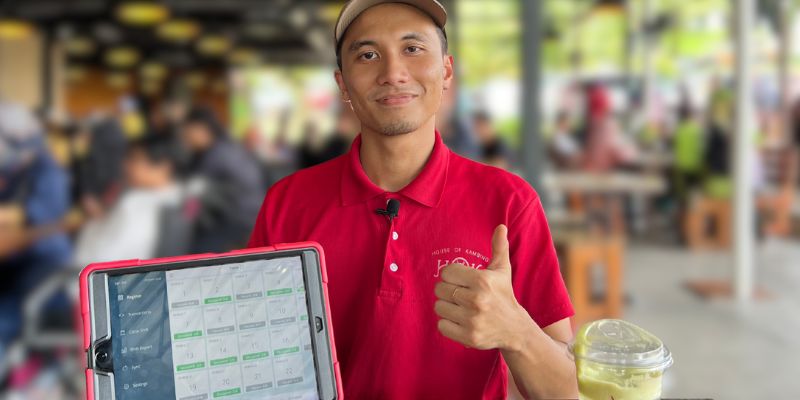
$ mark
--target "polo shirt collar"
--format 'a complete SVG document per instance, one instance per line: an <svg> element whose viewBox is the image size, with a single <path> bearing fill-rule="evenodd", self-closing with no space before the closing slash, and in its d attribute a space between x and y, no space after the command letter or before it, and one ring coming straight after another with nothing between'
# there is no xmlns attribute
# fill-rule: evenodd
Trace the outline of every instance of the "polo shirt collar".
<svg viewBox="0 0 800 400"><path fill-rule="evenodd" d="M434 147L422 171L413 181L397 193L428 207L436 207L441 199L447 179L450 151L443 142L440 134L436 130ZM360 149L362 141L360 133L353 142L342 170L341 185L341 204L346 206L366 201L387 192L370 181L360 162Z"/></svg>

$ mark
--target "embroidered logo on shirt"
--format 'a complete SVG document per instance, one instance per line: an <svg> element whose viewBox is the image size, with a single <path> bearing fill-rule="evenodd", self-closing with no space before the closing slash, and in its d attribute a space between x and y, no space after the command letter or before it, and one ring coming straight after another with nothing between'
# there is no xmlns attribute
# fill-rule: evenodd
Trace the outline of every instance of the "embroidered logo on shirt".
<svg viewBox="0 0 800 400"><path fill-rule="evenodd" d="M461 264L476 269L484 269L490 260L490 258L475 250L459 247L445 247L432 252L432 257L436 258L436 267L433 277L439 277L442 269L449 264Z"/></svg>

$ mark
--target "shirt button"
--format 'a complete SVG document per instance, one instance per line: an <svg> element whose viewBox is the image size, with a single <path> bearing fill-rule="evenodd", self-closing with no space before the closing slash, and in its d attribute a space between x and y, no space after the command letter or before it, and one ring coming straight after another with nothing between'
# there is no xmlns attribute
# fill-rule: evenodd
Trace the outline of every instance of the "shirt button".
<svg viewBox="0 0 800 400"><path fill-rule="evenodd" d="M389 269L393 272L397 272L399 267L398 266L396 263L391 263L389 267Z"/></svg>
<svg viewBox="0 0 800 400"><path fill-rule="evenodd" d="M392 233L392 236L393 240L397 240L399 235L398 234L396 231Z"/></svg>

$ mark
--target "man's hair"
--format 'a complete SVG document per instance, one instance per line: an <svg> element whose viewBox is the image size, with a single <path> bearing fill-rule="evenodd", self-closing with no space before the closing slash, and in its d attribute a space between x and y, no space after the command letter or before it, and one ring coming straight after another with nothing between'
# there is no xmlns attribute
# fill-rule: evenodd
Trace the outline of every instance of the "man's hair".
<svg viewBox="0 0 800 400"><path fill-rule="evenodd" d="M444 29L436 25L435 28L438 36L440 40L442 53L445 56L448 52L448 41L446 33ZM345 31L336 45L336 57L337 65L340 71L342 70L341 50L342 50L343 43L347 33L347 29Z"/></svg>
<svg viewBox="0 0 800 400"><path fill-rule="evenodd" d="M177 157L175 153L175 146L170 137L165 136L153 133L149 133L129 143L127 150L128 155L135 151L141 151L150 163L155 164L166 162L173 166Z"/></svg>
<svg viewBox="0 0 800 400"><path fill-rule="evenodd" d="M212 134L217 139L222 139L227 137L227 132L213 111L209 108L200 106L194 108L189 111L183 123L184 125L195 124L200 124L205 126Z"/></svg>

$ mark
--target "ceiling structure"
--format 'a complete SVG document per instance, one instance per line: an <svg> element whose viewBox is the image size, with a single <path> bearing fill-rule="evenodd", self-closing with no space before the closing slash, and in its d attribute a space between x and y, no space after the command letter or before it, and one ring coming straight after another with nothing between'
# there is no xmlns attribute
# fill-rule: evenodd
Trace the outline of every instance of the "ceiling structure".
<svg viewBox="0 0 800 400"><path fill-rule="evenodd" d="M197 49L197 40L205 35L220 36L230 40L231 52L237 49L255 53L262 62L286 64L306 64L331 63L334 59L331 31L338 11L344 2L339 0L164 0L160 1L96 0L0 0L0 17L26 21L35 24L51 40L67 43L77 40L83 43L83 51L70 54L69 62L78 65L114 67L107 60L107 50L119 47L134 48L140 62L151 61L161 63L170 68L208 67L223 66L232 62L229 58L205 55ZM168 21L188 21L198 27L199 34L191 40L167 40L158 35L158 24L139 26L124 22L119 15L120 8L131 3L147 3L164 5L168 13Z"/></svg>

